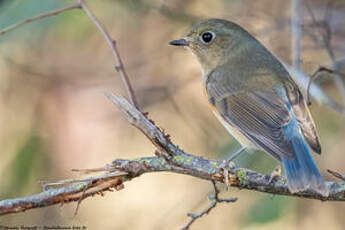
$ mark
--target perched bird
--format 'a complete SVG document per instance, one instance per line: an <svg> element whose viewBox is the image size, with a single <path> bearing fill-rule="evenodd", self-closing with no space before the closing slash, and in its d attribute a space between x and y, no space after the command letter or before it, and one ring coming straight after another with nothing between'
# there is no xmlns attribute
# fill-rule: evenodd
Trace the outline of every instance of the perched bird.
<svg viewBox="0 0 345 230"><path fill-rule="evenodd" d="M170 45L184 46L194 54L201 66L203 77L203 83L208 100L215 115L225 127L241 145L247 149L261 149L282 163L287 179L287 184L291 194L310 189L326 197L329 192L308 148L308 144L315 153L321 154L321 148L315 125L302 94L296 84L281 63L257 40L242 27L232 22L221 19L207 19L193 26L187 35L178 40L171 41Z"/></svg>

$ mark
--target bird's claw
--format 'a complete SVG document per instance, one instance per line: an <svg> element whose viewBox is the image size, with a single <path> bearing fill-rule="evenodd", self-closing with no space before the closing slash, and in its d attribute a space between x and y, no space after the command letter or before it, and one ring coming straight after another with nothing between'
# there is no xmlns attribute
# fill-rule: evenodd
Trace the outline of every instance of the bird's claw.
<svg viewBox="0 0 345 230"><path fill-rule="evenodd" d="M281 166L279 163L272 172L270 176L270 178L268 182L269 185L275 178L282 176L281 175Z"/></svg>
<svg viewBox="0 0 345 230"><path fill-rule="evenodd" d="M223 172L224 182L226 186L226 189L227 191L230 186L229 179L229 169L234 168L235 166L235 164L231 161L229 161L229 159L227 160L222 160L224 161L220 164L219 169Z"/></svg>

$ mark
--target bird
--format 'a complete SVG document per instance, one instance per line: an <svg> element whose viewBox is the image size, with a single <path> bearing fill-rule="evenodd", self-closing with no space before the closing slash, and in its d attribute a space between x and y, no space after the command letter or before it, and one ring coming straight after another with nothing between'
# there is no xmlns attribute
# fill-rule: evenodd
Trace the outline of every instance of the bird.
<svg viewBox="0 0 345 230"><path fill-rule="evenodd" d="M184 37L172 41L168 44L175 46L182 46L188 49L195 56L201 67L203 85L208 101L214 114L226 129L242 146L239 152L243 150L249 151L262 150L282 164L285 172L287 187L291 194L305 191L309 189L323 196L328 196L329 191L319 170L311 154L310 149L321 155L321 147L315 124L302 93L286 69L277 58L246 30L236 23L223 19L211 18L196 23Z"/></svg>

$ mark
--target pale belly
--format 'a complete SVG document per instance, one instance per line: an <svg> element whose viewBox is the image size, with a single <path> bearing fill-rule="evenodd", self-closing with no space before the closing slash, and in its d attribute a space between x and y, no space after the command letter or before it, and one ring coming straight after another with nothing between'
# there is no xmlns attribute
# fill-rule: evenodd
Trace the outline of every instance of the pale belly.
<svg viewBox="0 0 345 230"><path fill-rule="evenodd" d="M252 142L235 128L229 124L215 111L213 111L214 114L217 118L231 135L244 147L248 150L256 150L258 149ZM250 152L252 151L248 151Z"/></svg>

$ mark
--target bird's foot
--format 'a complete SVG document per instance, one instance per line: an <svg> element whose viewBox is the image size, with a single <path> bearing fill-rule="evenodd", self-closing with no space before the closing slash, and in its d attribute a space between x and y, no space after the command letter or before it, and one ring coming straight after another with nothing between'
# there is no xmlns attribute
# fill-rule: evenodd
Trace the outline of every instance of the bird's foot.
<svg viewBox="0 0 345 230"><path fill-rule="evenodd" d="M281 166L279 163L272 172L270 176L270 178L268 182L269 185L275 178L276 180L276 178L281 176Z"/></svg>
<svg viewBox="0 0 345 230"><path fill-rule="evenodd" d="M228 189L230 185L229 182L229 168L231 168L235 167L235 163L234 165L233 160L239 156L246 148L244 147L242 147L239 149L234 153L227 159L222 162L219 167L219 169L223 171L224 181L224 182L226 185L226 189Z"/></svg>
<svg viewBox="0 0 345 230"><path fill-rule="evenodd" d="M229 169L236 167L235 163L233 162L231 158L230 158L226 160L222 160L224 161L219 165L219 169L222 173L224 178L224 182L226 186L226 190L230 187L229 180Z"/></svg>

